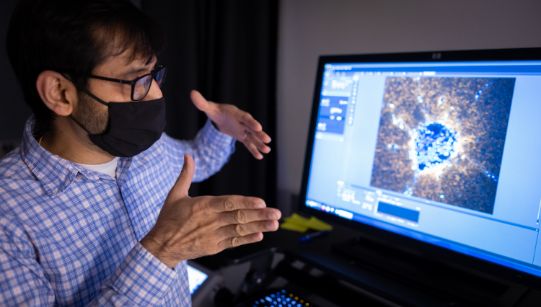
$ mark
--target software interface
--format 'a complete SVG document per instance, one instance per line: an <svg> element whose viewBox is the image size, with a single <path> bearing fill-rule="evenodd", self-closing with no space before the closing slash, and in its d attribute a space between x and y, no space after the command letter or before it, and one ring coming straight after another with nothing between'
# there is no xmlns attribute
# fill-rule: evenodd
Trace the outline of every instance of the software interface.
<svg viewBox="0 0 541 307"><path fill-rule="evenodd" d="M541 104L541 61L503 62L378 63L326 63L323 71L306 198L306 205L341 217L381 228L527 272L541 276L541 245L538 241L541 203Z"/></svg>

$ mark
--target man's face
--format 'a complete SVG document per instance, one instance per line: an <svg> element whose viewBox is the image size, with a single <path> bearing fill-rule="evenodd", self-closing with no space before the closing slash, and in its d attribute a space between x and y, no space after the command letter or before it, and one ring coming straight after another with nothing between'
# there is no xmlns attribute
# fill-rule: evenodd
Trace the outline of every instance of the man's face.
<svg viewBox="0 0 541 307"><path fill-rule="evenodd" d="M120 54L108 57L103 63L99 65L92 71L92 75L125 80L131 80L148 73L156 66L157 59L154 56L150 61L146 58L139 57L133 58L130 51L127 50ZM98 102L85 93L79 92L77 105L74 110L73 115L90 133L95 134L101 133L106 130L108 119L108 107ZM107 102L114 102L131 103L131 85L108 81L90 78L88 81L86 90L103 100ZM147 95L143 100L148 100L157 99L162 97L162 92L157 84L154 80Z"/></svg>

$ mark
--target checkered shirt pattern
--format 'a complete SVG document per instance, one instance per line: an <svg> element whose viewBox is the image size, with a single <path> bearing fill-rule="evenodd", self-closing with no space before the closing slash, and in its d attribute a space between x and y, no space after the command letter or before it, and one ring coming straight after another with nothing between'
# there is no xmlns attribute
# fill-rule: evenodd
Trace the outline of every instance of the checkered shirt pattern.
<svg viewBox="0 0 541 307"><path fill-rule="evenodd" d="M169 268L142 247L139 242L154 225L164 200L179 174L183 164L183 153L190 153L196 161L195 181L201 181L218 171L227 161L234 148L234 139L215 130L209 120L192 142L175 140L165 134L151 147L133 158L120 158L116 172L117 179L85 168L48 152L37 143L32 133L34 120L30 118L26 125L21 145L0 161L0 306L92 305L119 306L191 306L186 266L183 261L174 269Z"/></svg>

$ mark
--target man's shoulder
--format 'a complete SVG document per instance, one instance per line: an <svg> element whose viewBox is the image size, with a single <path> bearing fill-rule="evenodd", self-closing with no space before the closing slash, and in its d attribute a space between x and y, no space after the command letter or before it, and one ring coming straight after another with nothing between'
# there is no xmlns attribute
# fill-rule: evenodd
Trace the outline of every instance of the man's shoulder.
<svg viewBox="0 0 541 307"><path fill-rule="evenodd" d="M39 182L32 174L26 163L22 160L19 147L15 149L0 159L0 210L6 206L21 198L27 199L32 198L32 192L35 192L40 189Z"/></svg>
<svg viewBox="0 0 541 307"><path fill-rule="evenodd" d="M23 160L20 151L20 147L18 147L1 158L0 159L0 180L28 180L33 178L31 172L26 164Z"/></svg>

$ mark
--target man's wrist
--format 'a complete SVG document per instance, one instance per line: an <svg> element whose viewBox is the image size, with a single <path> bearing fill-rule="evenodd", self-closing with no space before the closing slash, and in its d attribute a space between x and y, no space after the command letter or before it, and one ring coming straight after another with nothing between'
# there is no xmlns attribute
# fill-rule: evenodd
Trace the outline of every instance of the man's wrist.
<svg viewBox="0 0 541 307"><path fill-rule="evenodd" d="M214 121L209 118L209 121L214 129L221 132L217 125Z"/></svg>
<svg viewBox="0 0 541 307"><path fill-rule="evenodd" d="M173 269L180 261L171 258L168 253L164 252L163 244L160 243L152 237L147 235L147 236L143 238L139 243L151 254L167 266Z"/></svg>

